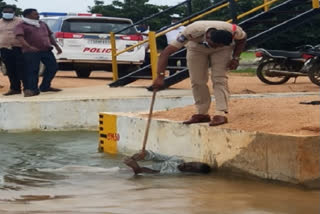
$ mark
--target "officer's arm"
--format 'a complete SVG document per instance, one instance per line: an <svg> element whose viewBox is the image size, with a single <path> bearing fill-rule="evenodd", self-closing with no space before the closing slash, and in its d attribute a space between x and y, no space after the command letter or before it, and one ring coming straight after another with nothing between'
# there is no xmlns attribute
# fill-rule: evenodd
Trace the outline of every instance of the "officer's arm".
<svg viewBox="0 0 320 214"><path fill-rule="evenodd" d="M240 56L244 49L246 44L246 38L238 40L235 40L235 49L234 47L232 58L230 62L229 63L228 68L231 70L236 70L239 65Z"/></svg>
<svg viewBox="0 0 320 214"><path fill-rule="evenodd" d="M170 55L178 51L180 49L176 47L171 45L168 45L161 53L159 57L158 62L157 69L158 77L164 77L164 74L168 63L168 59Z"/></svg>
<svg viewBox="0 0 320 214"><path fill-rule="evenodd" d="M241 54L244 50L246 45L246 38L239 40L235 40L235 47L233 53L233 58L235 59L239 59L239 58Z"/></svg>

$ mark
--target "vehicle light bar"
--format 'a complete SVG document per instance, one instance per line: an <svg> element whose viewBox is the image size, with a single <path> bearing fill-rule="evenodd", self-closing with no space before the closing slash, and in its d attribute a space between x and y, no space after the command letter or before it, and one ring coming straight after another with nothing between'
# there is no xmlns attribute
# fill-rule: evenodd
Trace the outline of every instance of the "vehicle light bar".
<svg viewBox="0 0 320 214"><path fill-rule="evenodd" d="M57 12L42 12L38 15L46 17L53 16L67 16L68 14L67 13Z"/></svg>
<svg viewBox="0 0 320 214"><path fill-rule="evenodd" d="M42 12L38 15L45 17L56 16L88 16L101 17L102 15L103 14L91 13L72 13L56 12Z"/></svg>

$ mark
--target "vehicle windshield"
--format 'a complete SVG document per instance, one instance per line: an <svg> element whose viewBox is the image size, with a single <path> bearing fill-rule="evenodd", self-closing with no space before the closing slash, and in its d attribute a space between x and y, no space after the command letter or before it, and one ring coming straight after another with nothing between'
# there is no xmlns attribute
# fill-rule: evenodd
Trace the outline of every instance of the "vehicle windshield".
<svg viewBox="0 0 320 214"><path fill-rule="evenodd" d="M51 31L55 32L59 32L60 30L59 31L59 26L61 26L61 19L50 19L46 18L44 19L40 19L45 22L51 30Z"/></svg>
<svg viewBox="0 0 320 214"><path fill-rule="evenodd" d="M63 32L78 33L101 33L108 34L111 32L116 32L127 27L131 25L131 23L127 21L123 20L114 20L92 19L68 19L63 22L63 23L61 31ZM126 30L120 33L121 34L134 34L138 32L136 30L133 26L132 28Z"/></svg>

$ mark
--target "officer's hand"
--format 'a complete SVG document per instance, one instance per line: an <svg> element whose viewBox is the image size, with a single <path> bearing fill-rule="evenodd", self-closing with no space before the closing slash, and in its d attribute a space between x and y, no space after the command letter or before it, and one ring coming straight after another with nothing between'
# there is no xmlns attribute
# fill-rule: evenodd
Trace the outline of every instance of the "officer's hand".
<svg viewBox="0 0 320 214"><path fill-rule="evenodd" d="M160 76L160 74L154 81L152 85L153 90L159 90L163 88L164 84L164 76Z"/></svg>
<svg viewBox="0 0 320 214"><path fill-rule="evenodd" d="M236 70L239 65L239 60L237 59L232 59L229 63L228 68L231 70Z"/></svg>

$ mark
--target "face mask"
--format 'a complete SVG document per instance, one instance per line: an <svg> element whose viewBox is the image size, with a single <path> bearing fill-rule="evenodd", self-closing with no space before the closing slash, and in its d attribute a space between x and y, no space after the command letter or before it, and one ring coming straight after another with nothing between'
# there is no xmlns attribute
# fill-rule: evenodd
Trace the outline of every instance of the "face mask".
<svg viewBox="0 0 320 214"><path fill-rule="evenodd" d="M13 19L14 18L14 14L12 13L2 13L2 18L8 20Z"/></svg>

